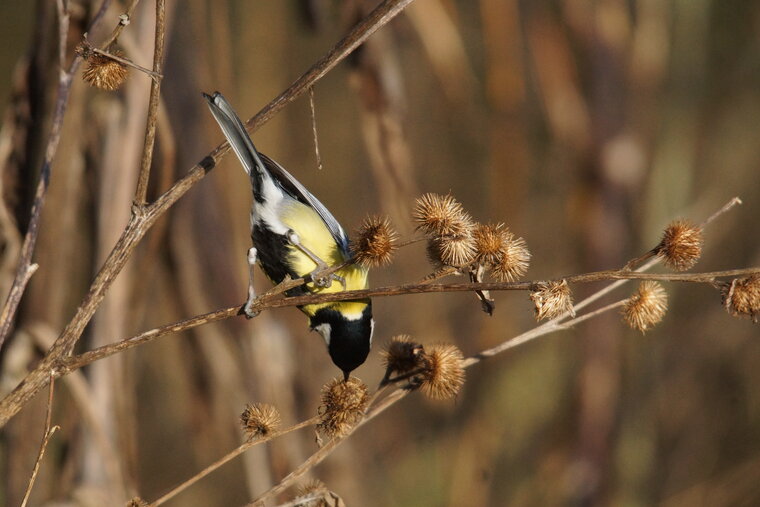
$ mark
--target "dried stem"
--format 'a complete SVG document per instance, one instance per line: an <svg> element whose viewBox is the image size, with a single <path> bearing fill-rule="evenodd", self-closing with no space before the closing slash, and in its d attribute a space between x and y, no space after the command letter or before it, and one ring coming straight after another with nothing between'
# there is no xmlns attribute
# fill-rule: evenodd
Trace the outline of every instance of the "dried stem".
<svg viewBox="0 0 760 507"><path fill-rule="evenodd" d="M154 74L151 84L145 138L135 197L136 204L141 206L145 204L155 141L155 137L160 94L161 79L154 76L161 76L163 61L165 30L165 0L156 0L155 45L154 51L153 70Z"/></svg>
<svg viewBox="0 0 760 507"><path fill-rule="evenodd" d="M76 57L67 71L65 67L66 44L69 22L69 15L62 0L57 0L59 67L58 91L53 114L50 135L48 139L38 184L36 189L30 214L30 220L24 239L17 268L9 294L1 314L0 327L0 350L9 333L22 296L30 279L36 268L32 268L32 258L39 233L41 214L46 198L52 170L52 161L58 147L64 115L68 101L73 75L81 60Z"/></svg>
<svg viewBox="0 0 760 507"><path fill-rule="evenodd" d="M284 291L304 283L303 279L285 281L261 296L254 307L259 310L325 302L358 299L365 297L380 297L437 292L454 292L484 290L528 290L538 281L443 284L431 284L421 283L344 292L272 299ZM105 345L61 361L59 369L62 375L96 361L169 334L187 330L209 323L241 315L241 305L221 309L155 328L112 344ZM653 274L625 271L604 271L564 277L569 282L577 283L618 280L574 306L577 311L600 298L629 280L647 280L693 282L713 284L719 278L760 274L760 267L747 269L687 274ZM655 259L639 269L646 269L657 263ZM324 272L338 268L334 267Z"/></svg>
<svg viewBox="0 0 760 507"><path fill-rule="evenodd" d="M181 484L174 488L152 503L148 505L152 507L161 505L214 471L254 446L265 443L281 436L292 432L307 426L316 425L319 421L319 417L317 416L279 431L274 432L264 437L244 443Z"/></svg>
<svg viewBox="0 0 760 507"><path fill-rule="evenodd" d="M314 88L310 86L309 91L309 99L311 118L311 122L315 152L318 170L322 170L323 166L320 152L319 145L317 127L315 110L314 93Z"/></svg>
<svg viewBox="0 0 760 507"><path fill-rule="evenodd" d="M22 507L26 506L32 491L34 483L38 474L43 457L48 444L53 435L60 427L56 425L51 428L53 399L54 391L54 377L51 371L50 378L49 393L45 426L42 442L30 478L21 506Z"/></svg>

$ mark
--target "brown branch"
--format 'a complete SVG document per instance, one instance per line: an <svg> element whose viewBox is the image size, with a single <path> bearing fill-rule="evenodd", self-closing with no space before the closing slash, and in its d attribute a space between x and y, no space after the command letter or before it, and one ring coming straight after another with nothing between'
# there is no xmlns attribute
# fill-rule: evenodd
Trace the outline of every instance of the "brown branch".
<svg viewBox="0 0 760 507"><path fill-rule="evenodd" d="M154 76L161 76L163 61L165 30L165 0L156 0L155 42L153 68L154 75L151 84L145 138L138 181L134 200L138 206L142 206L146 203L147 189L152 162L160 95L161 79Z"/></svg>
<svg viewBox="0 0 760 507"><path fill-rule="evenodd" d="M101 45L101 49L106 49L116 42L121 34L124 28L130 23L132 15L140 0L131 0L124 13L119 16L119 22L112 32L108 39Z"/></svg>
<svg viewBox="0 0 760 507"><path fill-rule="evenodd" d="M45 423L45 428L41 445L30 478L21 506L22 507L26 506L30 496L46 449L49 442L53 435L60 427L56 425L51 428L53 399L54 391L54 379L52 371L50 375L49 393L46 418Z"/></svg>
<svg viewBox="0 0 760 507"><path fill-rule="evenodd" d="M304 278L283 282L261 296L253 307L258 310L355 299L437 292L454 292L484 290L529 290L537 281L445 284L432 284L420 283L363 290L272 299L286 290L304 284ZM60 374L65 374L96 361L169 334L179 332L240 315L242 306L235 306L217 310L155 328L126 339L91 350L64 360L59 365ZM760 267L747 269L688 274L653 274L625 271L604 271L572 276L563 278L575 283L619 280L594 294L574 307L577 311L629 280L649 280L712 283L718 278L748 275L760 273ZM646 269L655 264L655 259L640 269ZM336 271L337 266L323 272Z"/></svg>
<svg viewBox="0 0 760 507"><path fill-rule="evenodd" d="M229 149L229 144L225 142L218 146L153 203L146 206L134 206L132 216L121 236L96 276L89 290L72 319L64 329L54 345L42 360L13 391L0 401L0 428L49 382L46 372L57 367L64 367L63 360L72 350L111 284L123 267L137 244L156 221L194 185L213 169L218 161ZM289 103L306 91L378 29L390 21L413 0L385 0L363 20L343 39L334 46L326 56L321 59L287 89L247 122L248 129L254 130L262 125ZM82 61L78 57L75 62Z"/></svg>
<svg viewBox="0 0 760 507"><path fill-rule="evenodd" d="M319 416L314 417L279 431L275 431L264 437L244 443L179 485L173 488L154 502L149 504L149 507L159 506L172 498L222 466L254 446L268 442L283 435L287 434L307 426L316 425L319 421Z"/></svg>

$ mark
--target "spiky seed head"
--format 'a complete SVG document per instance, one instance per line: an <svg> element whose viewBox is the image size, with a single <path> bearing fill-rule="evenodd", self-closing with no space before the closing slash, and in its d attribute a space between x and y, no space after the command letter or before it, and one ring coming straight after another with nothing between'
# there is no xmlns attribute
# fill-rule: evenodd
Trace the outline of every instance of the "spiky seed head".
<svg viewBox="0 0 760 507"><path fill-rule="evenodd" d="M321 481L317 479L312 479L298 488L296 492L296 499L299 499L317 494L321 494L323 495L328 492L326 485ZM328 503L323 496L306 502L297 504L305 507L328 507Z"/></svg>
<svg viewBox="0 0 760 507"><path fill-rule="evenodd" d="M505 282L515 281L524 275L528 269L531 255L523 238L516 238L510 234L505 239L505 246L503 249L502 255L498 263L492 266L492 274L497 280Z"/></svg>
<svg viewBox="0 0 760 507"><path fill-rule="evenodd" d="M760 316L760 275L755 274L745 278L737 279L732 280L730 284L725 285L722 290L723 304L727 311L733 316L747 316L757 323Z"/></svg>
<svg viewBox="0 0 760 507"><path fill-rule="evenodd" d="M413 212L413 218L417 225L417 229L432 237L440 237L451 236L458 237L471 233L474 225L472 219L464 210L461 204L450 195L443 196L435 193L426 193L416 200Z"/></svg>
<svg viewBox="0 0 760 507"><path fill-rule="evenodd" d="M456 346L449 344L437 344L430 347L424 354L425 370L421 377L420 388L424 394L433 399L447 399L455 396L464 384L465 374L462 364L463 360L463 354Z"/></svg>
<svg viewBox="0 0 760 507"><path fill-rule="evenodd" d="M281 422L281 417L278 411L274 406L264 403L256 403L255 405L247 404L245 409L241 415L241 425L246 435L249 440L267 436L278 428Z"/></svg>
<svg viewBox="0 0 760 507"><path fill-rule="evenodd" d="M139 497L134 497L128 501L126 505L126 507L143 507L149 505L148 502Z"/></svg>
<svg viewBox="0 0 760 507"><path fill-rule="evenodd" d="M573 308L572 293L566 280L559 281L539 282L531 286L529 298L534 302L536 320L549 319L553 319L567 313L574 317L575 313Z"/></svg>
<svg viewBox="0 0 760 507"><path fill-rule="evenodd" d="M627 301L622 310L623 317L625 321L631 328L640 330L642 333L661 321L667 310L667 293L660 283L648 280L641 283L636 291Z"/></svg>
<svg viewBox="0 0 760 507"><path fill-rule="evenodd" d="M511 234L502 222L495 224L477 224L474 230L473 235L475 241L476 253L475 260L480 263L486 266L492 266L498 264L502 258L508 242L511 238Z"/></svg>
<svg viewBox="0 0 760 507"><path fill-rule="evenodd" d="M105 90L112 91L121 87L128 77L128 67L122 63L100 54L91 53L87 59L88 63L87 67L83 73L83 80L92 86ZM124 58L124 52L115 48L111 53L120 58Z"/></svg>
<svg viewBox="0 0 760 507"><path fill-rule="evenodd" d="M368 216L364 221L360 228L357 232L355 241L352 244L352 249L357 262L361 265L368 268L389 264L397 247L396 243L398 236L392 226L388 217L372 216Z"/></svg>
<svg viewBox="0 0 760 507"><path fill-rule="evenodd" d="M660 243L655 249L658 255L662 257L667 267L678 271L688 270L696 264L701 256L704 240L702 228L685 219L680 219L671 223L665 230Z"/></svg>
<svg viewBox="0 0 760 507"><path fill-rule="evenodd" d="M408 335L399 335L393 337L385 350L382 351L383 361L386 367L388 373L395 372L401 374L409 372L418 369L423 366L424 352L424 347L420 344L416 342Z"/></svg>
<svg viewBox="0 0 760 507"><path fill-rule="evenodd" d="M469 235L457 237L429 238L426 251L429 260L433 266L437 269L447 266L458 267L462 267L469 264L473 261L475 254L475 248L474 239Z"/></svg>
<svg viewBox="0 0 760 507"><path fill-rule="evenodd" d="M331 437L345 435L363 416L369 397L367 386L356 377L351 377L347 380L335 379L325 385L322 392L321 420L317 427L322 432Z"/></svg>

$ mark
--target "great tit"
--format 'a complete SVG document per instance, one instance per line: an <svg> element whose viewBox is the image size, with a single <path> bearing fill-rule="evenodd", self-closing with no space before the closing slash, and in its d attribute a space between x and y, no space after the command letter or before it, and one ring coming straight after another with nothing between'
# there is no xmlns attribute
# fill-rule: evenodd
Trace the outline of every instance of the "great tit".
<svg viewBox="0 0 760 507"><path fill-rule="evenodd" d="M312 281L285 292L291 296L364 289L368 286L367 269L350 263L327 277L310 276L328 267L343 264L352 257L347 236L342 227L324 205L279 164L257 151L241 121L229 103L218 91L211 95L203 94L213 115L250 178L253 191L253 203L251 211L252 245L247 255L250 272L248 295L244 310L249 319L257 314L252 309L255 297L253 285L253 268L257 262L270 280L277 285L288 276L293 279L305 277ZM345 379L366 360L369 353L374 325L370 299L355 300L304 305L298 308L308 316L310 329L318 331L324 339L330 356L335 365L343 371Z"/></svg>

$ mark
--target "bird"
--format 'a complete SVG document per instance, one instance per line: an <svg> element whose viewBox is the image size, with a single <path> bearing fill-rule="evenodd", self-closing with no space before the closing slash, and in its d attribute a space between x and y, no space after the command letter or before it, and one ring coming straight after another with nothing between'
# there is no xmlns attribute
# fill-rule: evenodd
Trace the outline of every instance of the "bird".
<svg viewBox="0 0 760 507"><path fill-rule="evenodd" d="M352 256L349 239L343 228L327 208L294 177L279 164L256 149L243 124L228 101L218 91L210 95L203 93L211 112L251 181L253 198L250 216L252 245L247 254L249 270L248 298L243 309L248 319L257 315L253 307L256 296L253 284L253 270L257 263L272 283L278 284L287 278L305 278L309 282L285 292L289 296L332 293L344 290L358 290L368 288L368 270L351 262ZM333 363L343 372L344 380L348 380L352 371L365 362L370 350L374 328L371 299L365 298L355 300L309 304L297 307L308 317L309 328L322 336ZM320 272L330 266L343 266L329 276L319 276Z"/></svg>

